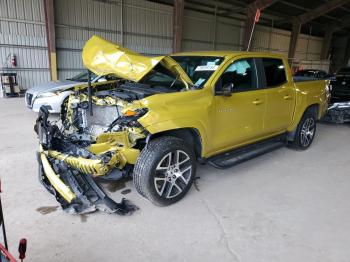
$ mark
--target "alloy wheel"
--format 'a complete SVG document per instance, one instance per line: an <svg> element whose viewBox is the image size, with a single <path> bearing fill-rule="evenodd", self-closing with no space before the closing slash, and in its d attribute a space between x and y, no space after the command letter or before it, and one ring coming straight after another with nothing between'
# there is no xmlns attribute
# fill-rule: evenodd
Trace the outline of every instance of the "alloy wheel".
<svg viewBox="0 0 350 262"><path fill-rule="evenodd" d="M307 118L304 123L301 130L301 145L304 147L308 147L311 143L315 133L315 121L314 119L310 117L311 118Z"/></svg>
<svg viewBox="0 0 350 262"><path fill-rule="evenodd" d="M191 178L192 172L192 164L189 155L185 152L181 150L176 150L166 154L160 161L156 168L154 179L154 183L156 191L161 197L168 198L173 198L177 196L184 191L188 184Z"/></svg>

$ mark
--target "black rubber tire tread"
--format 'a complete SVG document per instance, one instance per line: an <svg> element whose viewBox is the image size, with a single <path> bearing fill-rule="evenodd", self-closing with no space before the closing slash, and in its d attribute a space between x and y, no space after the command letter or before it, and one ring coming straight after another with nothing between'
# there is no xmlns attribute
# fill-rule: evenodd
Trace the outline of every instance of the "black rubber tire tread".
<svg viewBox="0 0 350 262"><path fill-rule="evenodd" d="M311 145L315 136L317 124L316 125L317 121L315 113L313 110L310 109L305 112L298 125L297 128L295 135L295 139L289 144L292 148L299 150L304 150L308 149ZM311 142L310 143L307 147L302 146L301 143L300 136L302 127L306 119L311 117L314 119L315 125L314 135Z"/></svg>
<svg viewBox="0 0 350 262"><path fill-rule="evenodd" d="M141 152L134 167L133 176L133 182L138 193L149 200L154 204L158 206L165 206L170 205L178 201L183 198L191 187L195 176L196 170L196 166L195 155L193 151L185 142L185 141L179 138L168 136L163 136L150 141L147 145ZM150 179L153 180L153 176L156 166L164 155L171 151L178 149L185 151L189 155L192 166L192 171L190 180L187 186L184 191L174 198L168 199L160 197L156 192L153 186L150 185Z"/></svg>

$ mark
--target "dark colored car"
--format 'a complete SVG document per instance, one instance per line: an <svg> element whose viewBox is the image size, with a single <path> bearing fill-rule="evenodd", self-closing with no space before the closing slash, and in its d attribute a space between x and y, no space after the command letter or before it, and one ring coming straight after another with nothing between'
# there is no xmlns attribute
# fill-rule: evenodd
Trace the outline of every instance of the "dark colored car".
<svg viewBox="0 0 350 262"><path fill-rule="evenodd" d="M337 73L331 80L331 102L328 109L324 120L327 121L340 124L341 123L350 122L350 67L345 67L340 69Z"/></svg>
<svg viewBox="0 0 350 262"><path fill-rule="evenodd" d="M326 79L330 78L330 76L327 72L323 70L313 69L304 69L306 70L301 70L297 71L294 75L294 79L298 81L304 81L318 79Z"/></svg>
<svg viewBox="0 0 350 262"><path fill-rule="evenodd" d="M339 102L350 101L350 67L345 67L340 69L336 75L331 81L332 90L331 93L331 101L334 102Z"/></svg>

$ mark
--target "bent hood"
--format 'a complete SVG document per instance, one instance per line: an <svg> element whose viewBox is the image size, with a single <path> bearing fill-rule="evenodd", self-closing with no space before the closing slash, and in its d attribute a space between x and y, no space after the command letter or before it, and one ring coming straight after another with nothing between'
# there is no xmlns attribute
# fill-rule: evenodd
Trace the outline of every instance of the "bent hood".
<svg viewBox="0 0 350 262"><path fill-rule="evenodd" d="M134 52L97 36L92 36L86 43L83 49L82 56L84 65L91 71L100 76L103 75L112 74L121 78L133 81L138 82L159 63L160 63L174 74L189 84L193 84L191 80L181 67L175 60L168 56L147 57Z"/></svg>

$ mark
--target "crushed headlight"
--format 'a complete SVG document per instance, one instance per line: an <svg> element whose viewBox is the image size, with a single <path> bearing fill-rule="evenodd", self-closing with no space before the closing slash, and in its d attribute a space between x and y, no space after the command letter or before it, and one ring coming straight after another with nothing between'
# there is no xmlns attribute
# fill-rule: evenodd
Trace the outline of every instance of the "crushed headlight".
<svg viewBox="0 0 350 262"><path fill-rule="evenodd" d="M140 108L142 109L130 110L125 110L127 111L123 112L123 116L128 117L137 117L137 118L141 117L147 113L148 111L148 109L146 108Z"/></svg>
<svg viewBox="0 0 350 262"><path fill-rule="evenodd" d="M141 117L145 115L148 111L148 109L146 108L142 108L140 109L130 110L130 109L123 112L123 115L114 120L109 126L107 130L107 131L111 131L115 126L136 127L139 127L140 125L137 120Z"/></svg>

